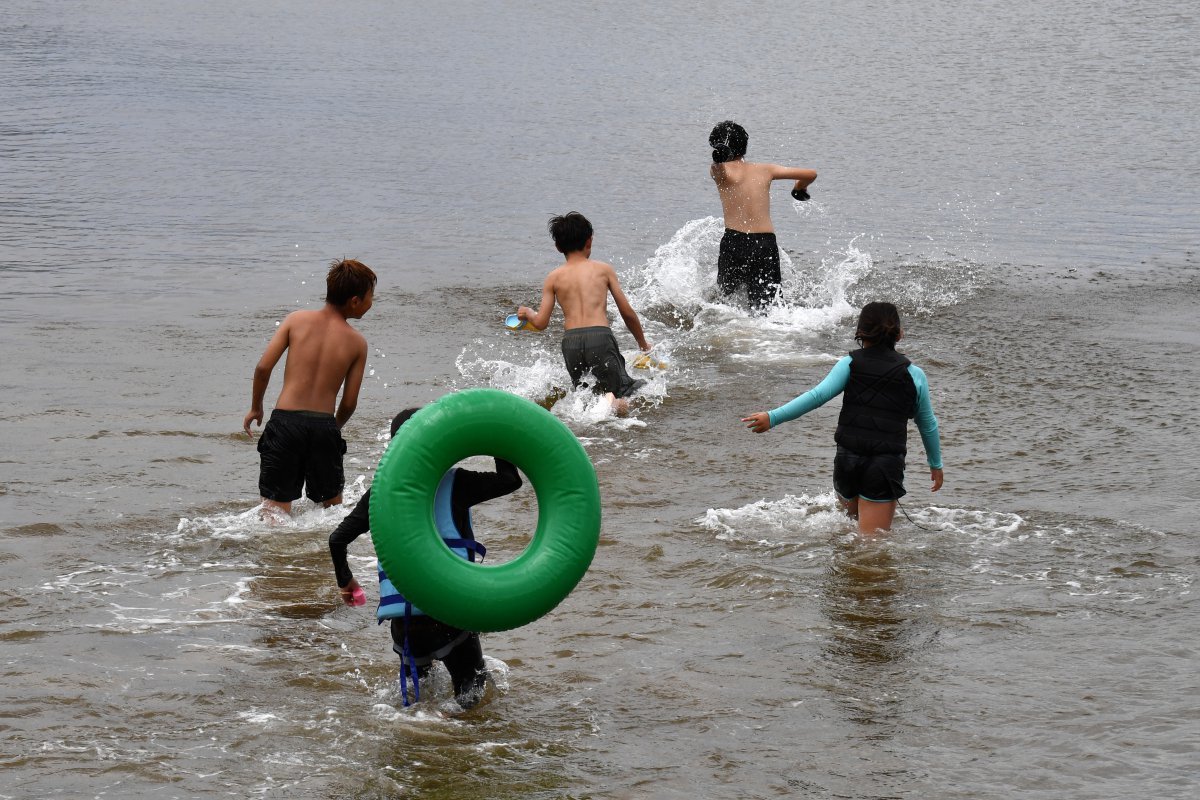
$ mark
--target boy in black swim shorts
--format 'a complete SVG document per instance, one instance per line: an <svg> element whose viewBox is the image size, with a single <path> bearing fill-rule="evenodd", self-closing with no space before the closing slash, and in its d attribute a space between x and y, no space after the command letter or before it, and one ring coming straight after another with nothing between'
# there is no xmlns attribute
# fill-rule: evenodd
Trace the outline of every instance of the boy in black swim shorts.
<svg viewBox="0 0 1200 800"><path fill-rule="evenodd" d="M251 436L251 423L263 424L263 398L275 365L287 353L283 384L273 412L257 445L261 461L259 487L264 509L290 513L292 502L300 497L303 489L311 501L327 506L341 504L344 481L342 458L347 448L339 430L355 411L366 362L366 339L347 322L351 319L360 319L372 307L376 275L369 267L353 259L334 262L327 275L326 305L320 310L298 310L288 315L272 337L254 371L251 410L244 416L244 431Z"/></svg>
<svg viewBox="0 0 1200 800"><path fill-rule="evenodd" d="M715 126L709 136L713 162L709 173L716 184L722 204L725 229L720 245L717 274L717 287L722 294L728 295L745 286L751 311L761 311L776 300L781 282L779 250L770 214L770 188L774 180L795 180L791 196L797 200L808 200L807 188L817 177L815 170L744 161L749 136L743 127L732 121L723 121Z"/></svg>

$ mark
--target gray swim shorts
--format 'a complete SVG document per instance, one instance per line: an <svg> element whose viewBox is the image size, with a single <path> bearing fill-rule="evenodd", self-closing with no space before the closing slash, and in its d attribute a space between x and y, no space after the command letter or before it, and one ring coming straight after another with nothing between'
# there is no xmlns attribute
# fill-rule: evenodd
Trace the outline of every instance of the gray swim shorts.
<svg viewBox="0 0 1200 800"><path fill-rule="evenodd" d="M578 387L585 375L590 375L594 381L594 390L601 392L611 392L617 397L628 397L637 391L646 381L632 379L627 372L625 362L611 329L606 326L592 326L566 330L562 342L562 350L566 366L574 386Z"/></svg>

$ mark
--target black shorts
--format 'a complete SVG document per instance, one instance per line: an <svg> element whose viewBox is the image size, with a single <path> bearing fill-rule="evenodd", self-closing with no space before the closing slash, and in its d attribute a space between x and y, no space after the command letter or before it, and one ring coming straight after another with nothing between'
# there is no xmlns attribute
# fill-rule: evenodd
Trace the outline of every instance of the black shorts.
<svg viewBox="0 0 1200 800"><path fill-rule="evenodd" d="M741 286L745 286L751 309L759 310L773 302L777 297L781 282L780 259L775 233L746 233L726 228L720 244L717 272L717 286L723 294L731 294Z"/></svg>
<svg viewBox="0 0 1200 800"><path fill-rule="evenodd" d="M322 503L341 494L344 487L343 457L346 451L346 445L333 415L324 413L275 409L265 426L257 444L260 460L259 492L263 498L279 502L290 502L299 498L302 490L313 503Z"/></svg>
<svg viewBox="0 0 1200 800"><path fill-rule="evenodd" d="M845 501L857 498L875 502L888 502L897 500L907 494L904 485L905 454L893 454L861 455L838 445L835 457L833 481L835 490Z"/></svg>
<svg viewBox="0 0 1200 800"><path fill-rule="evenodd" d="M561 346L566 366L574 386L578 387L583 376L588 373L594 378L596 391L611 392L617 397L628 397L644 384L645 380L635 380L627 374L625 362L611 329L606 326L593 326L565 330Z"/></svg>
<svg viewBox="0 0 1200 800"><path fill-rule="evenodd" d="M409 650L419 678L425 678L434 660L442 661L450 674L456 698L461 706L469 708L479 702L483 694L487 673L478 634L462 630L421 614L410 616L407 626ZM404 648L405 620L401 618L392 618L390 626L394 650L405 664Z"/></svg>

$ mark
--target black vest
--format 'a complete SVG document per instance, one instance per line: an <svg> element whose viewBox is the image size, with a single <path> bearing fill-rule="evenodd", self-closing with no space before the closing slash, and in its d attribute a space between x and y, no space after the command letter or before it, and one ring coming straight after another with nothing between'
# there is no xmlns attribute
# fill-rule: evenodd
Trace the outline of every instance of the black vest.
<svg viewBox="0 0 1200 800"><path fill-rule="evenodd" d="M917 396L915 383L908 371L910 361L890 347L880 345L851 352L850 374L844 393L835 439L838 444L859 454L868 455L886 453L906 454L907 422L915 413Z"/></svg>

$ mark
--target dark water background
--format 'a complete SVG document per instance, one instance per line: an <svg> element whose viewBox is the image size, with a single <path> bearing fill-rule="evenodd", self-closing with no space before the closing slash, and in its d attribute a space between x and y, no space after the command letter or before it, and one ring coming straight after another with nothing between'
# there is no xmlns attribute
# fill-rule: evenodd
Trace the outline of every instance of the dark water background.
<svg viewBox="0 0 1200 800"><path fill-rule="evenodd" d="M1200 379L1198 25L1190 3L770 3L641 5L304 3L14 3L0 7L0 524L1 797L512 797L1194 798L1200 727L1196 602ZM544 220L576 208L596 223L596 256L613 263L669 369L656 374L631 418L612 419L587 395L571 393L553 407L593 456L605 502L602 541L589 575L556 611L525 628L484 637L496 685L482 708L454 715L444 675L418 708L401 708L387 636L364 611L339 607L324 541L344 512L300 505L290 525L269 529L255 516L257 453L240 431L253 365L277 322L292 308L319 306L327 261L357 256L381 275L376 307L358 324L372 346L368 379L347 435L351 500L369 486L392 413L455 389L486 384L539 400L565 381L556 334L511 336L498 323L517 303L531 303L554 260ZM913 433L904 516L887 539L863 540L836 511L829 482L836 403L760 438L743 431L737 417L781 404L819 380L850 342L854 309L880 296L896 300L907 320L906 353L928 373L942 430L947 486L931 496ZM751 158L817 168L812 203L794 205L780 188L773 211L785 255L785 304L759 319L712 298L720 208L708 174L707 130L727 117L749 128ZM531 490L477 509L476 527L498 559L519 553L537 516ZM372 548L365 538L351 550L355 572L369 578Z"/></svg>

